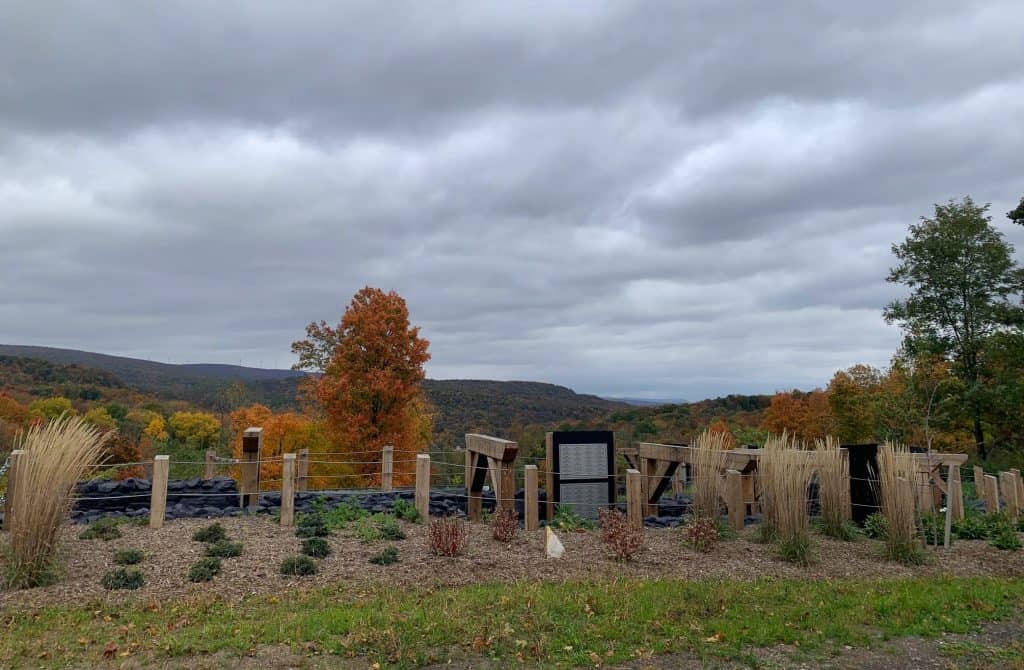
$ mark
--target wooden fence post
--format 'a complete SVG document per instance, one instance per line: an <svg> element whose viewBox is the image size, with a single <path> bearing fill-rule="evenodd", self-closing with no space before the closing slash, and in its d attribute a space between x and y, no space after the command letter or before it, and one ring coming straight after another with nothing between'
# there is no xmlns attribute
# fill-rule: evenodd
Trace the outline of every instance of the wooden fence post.
<svg viewBox="0 0 1024 670"><path fill-rule="evenodd" d="M744 519L746 515L745 504L743 497L742 474L737 470L729 468L726 472L726 502L730 527L735 530L742 530L744 526Z"/></svg>
<svg viewBox="0 0 1024 670"><path fill-rule="evenodd" d="M952 521L956 514L956 505L954 501L960 499L960 509L962 514L962 494L961 483L958 477L955 480L952 473L959 470L957 465L951 465L947 482L947 491L946 510L944 528L944 548L948 550L950 548L951 540Z"/></svg>
<svg viewBox="0 0 1024 670"><path fill-rule="evenodd" d="M296 491L308 491L309 450L308 447L298 451L297 464L297 472Z"/></svg>
<svg viewBox="0 0 1024 670"><path fill-rule="evenodd" d="M381 490L385 492L390 492L393 488L394 456L394 446L388 445L383 447L382 452Z"/></svg>
<svg viewBox="0 0 1024 670"><path fill-rule="evenodd" d="M242 447L240 495L240 506L254 508L258 505L259 493L260 458L263 436L261 427L250 427L243 432ZM246 495L249 499L246 504Z"/></svg>
<svg viewBox="0 0 1024 670"><path fill-rule="evenodd" d="M636 528L643 528L645 506L642 475L639 470L630 468L626 472L627 514L630 525Z"/></svg>
<svg viewBox="0 0 1024 670"><path fill-rule="evenodd" d="M213 450L207 450L205 455L204 474L204 479L209 480L214 478L215 474L215 463L216 455Z"/></svg>
<svg viewBox="0 0 1024 670"><path fill-rule="evenodd" d="M1009 470L1013 476L1015 481L1015 485L1017 492L1017 500L1019 505L1024 513L1024 479L1022 479L1020 469L1014 468Z"/></svg>
<svg viewBox="0 0 1024 670"><path fill-rule="evenodd" d="M983 479L984 485L984 491L986 510L989 513L999 512L999 495L997 478L992 475L984 475Z"/></svg>
<svg viewBox="0 0 1024 670"><path fill-rule="evenodd" d="M165 516L167 499L167 489L169 473L169 455L155 455L154 460L153 478L151 485L151 495L149 528L162 528Z"/></svg>
<svg viewBox="0 0 1024 670"><path fill-rule="evenodd" d="M428 524L429 520L430 485L431 469L431 460L429 454L418 454L416 462L415 499L415 504L423 522Z"/></svg>
<svg viewBox="0 0 1024 670"><path fill-rule="evenodd" d="M975 490L975 498L981 500L985 494L985 486L986 486L984 478L985 475L983 469L979 466L973 466L973 478Z"/></svg>
<svg viewBox="0 0 1024 670"><path fill-rule="evenodd" d="M287 527L294 525L295 479L296 454L293 453L283 454L282 463L282 479L280 513L280 525Z"/></svg>
<svg viewBox="0 0 1024 670"><path fill-rule="evenodd" d="M3 530L9 530L12 528L12 522L17 509L16 490L16 476L20 461L25 457L25 451L21 449L16 449L9 454L10 464L7 475L7 488L4 505L4 513Z"/></svg>
<svg viewBox="0 0 1024 670"><path fill-rule="evenodd" d="M948 466L947 487L947 507L951 508L952 516L953 520L961 520L965 517L960 470L959 466L952 464ZM955 491L952 485L956 484Z"/></svg>
<svg viewBox="0 0 1024 670"><path fill-rule="evenodd" d="M999 482L1008 516L1012 519L1016 520L1020 514L1020 502L1017 495L1016 479L1012 473L1008 472L1001 472L999 475Z"/></svg>
<svg viewBox="0 0 1024 670"><path fill-rule="evenodd" d="M538 491L539 475L537 465L526 465L524 469L524 483L525 487L524 498L524 524L526 531L539 529Z"/></svg>
<svg viewBox="0 0 1024 670"><path fill-rule="evenodd" d="M554 485L556 473L553 472L553 434L550 432L545 432L545 439L546 456L545 465L546 513L546 520L550 521L553 520L555 512L554 491Z"/></svg>

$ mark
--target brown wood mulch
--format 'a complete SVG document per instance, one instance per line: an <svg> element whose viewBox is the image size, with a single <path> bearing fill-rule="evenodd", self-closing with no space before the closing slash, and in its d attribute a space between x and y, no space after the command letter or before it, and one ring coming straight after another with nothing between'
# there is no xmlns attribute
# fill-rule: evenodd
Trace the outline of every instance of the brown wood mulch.
<svg viewBox="0 0 1024 670"><path fill-rule="evenodd" d="M998 551L983 541L955 541L951 550L935 550L928 565L910 567L883 560L878 541L867 540L848 543L817 537L816 561L811 567L800 567L776 560L771 547L751 541L753 528L746 529L738 538L720 542L708 555L687 548L678 529L645 529L645 549L631 563L611 559L596 533L560 532L567 553L560 560L545 557L544 532L519 532L510 545L492 539L488 525L470 524L470 540L464 554L453 559L432 554L427 545L427 530L423 525L401 522L408 539L392 543L399 549L399 563L385 567L367 562L389 543L362 544L343 529L328 538L333 554L319 561L320 573L309 577L285 577L278 572L283 559L298 554L301 542L290 528L283 528L268 516L221 518L230 539L244 543L242 556L223 560L223 572L209 583L190 583L186 577L189 566L204 555L205 545L191 539L193 532L211 522L200 519L171 520L161 529L121 525L122 538L109 541L77 539L84 526L67 525L62 532L63 572L59 583L43 588L0 592L0 611L27 609L59 604L166 600L198 596L216 596L234 600L257 594L277 594L297 589L340 584L361 588L376 586L415 588L458 586L482 582L545 581L624 578L670 578L693 579L716 577L750 580L765 577L809 579L933 576L989 576L1024 577L1024 552ZM113 561L115 550L141 548L146 558L140 565L146 584L136 591L108 591L99 584L104 573L116 567Z"/></svg>

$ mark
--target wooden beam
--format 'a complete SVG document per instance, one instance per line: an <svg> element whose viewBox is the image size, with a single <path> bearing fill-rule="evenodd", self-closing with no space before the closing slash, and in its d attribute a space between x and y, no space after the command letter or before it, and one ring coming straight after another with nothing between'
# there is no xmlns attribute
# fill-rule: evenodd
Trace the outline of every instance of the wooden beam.
<svg viewBox="0 0 1024 670"><path fill-rule="evenodd" d="M644 512L646 505L642 485L643 477L638 469L627 469L626 476L627 510L628 520L633 527L638 528L643 528Z"/></svg>
<svg viewBox="0 0 1024 670"><path fill-rule="evenodd" d="M157 529L163 526L166 512L167 490L169 471L169 455L155 455L154 460L154 469L151 487L151 495L149 527Z"/></svg>
<svg viewBox="0 0 1024 670"><path fill-rule="evenodd" d="M524 482L525 486L524 497L524 524L527 531L539 529L538 488L538 469L536 465L526 465L524 469Z"/></svg>
<svg viewBox="0 0 1024 670"><path fill-rule="evenodd" d="M984 497L985 483L984 477L985 475L983 469L979 466L973 466L973 479L975 490L975 497L980 500Z"/></svg>
<svg viewBox="0 0 1024 670"><path fill-rule="evenodd" d="M745 504L743 498L742 479L742 475L738 470L732 469L726 470L726 501L728 512L729 526L735 530L742 530L744 526L745 510Z"/></svg>
<svg viewBox="0 0 1024 670"><path fill-rule="evenodd" d="M423 523L428 524L429 520L430 487L431 467L431 460L429 454L417 454L416 465L415 494L415 504Z"/></svg>
<svg viewBox="0 0 1024 670"><path fill-rule="evenodd" d="M476 434L465 434L466 448L506 463L514 461L517 455L518 449L516 442L484 435Z"/></svg>
<svg viewBox="0 0 1024 670"><path fill-rule="evenodd" d="M294 525L296 454L294 453L283 454L282 461L282 479L280 513L280 525L284 527L289 527Z"/></svg>
<svg viewBox="0 0 1024 670"><path fill-rule="evenodd" d="M498 509L515 509L516 481L513 463L501 462L499 469L499 485L496 490L496 504Z"/></svg>
<svg viewBox="0 0 1024 670"><path fill-rule="evenodd" d="M204 479L209 480L215 478L215 470L216 454L214 450L207 450L205 454L204 471Z"/></svg>

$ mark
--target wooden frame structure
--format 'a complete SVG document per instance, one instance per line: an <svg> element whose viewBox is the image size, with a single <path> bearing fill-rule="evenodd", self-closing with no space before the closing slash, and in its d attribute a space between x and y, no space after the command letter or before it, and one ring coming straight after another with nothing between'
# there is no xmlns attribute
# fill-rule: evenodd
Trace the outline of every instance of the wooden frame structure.
<svg viewBox="0 0 1024 670"><path fill-rule="evenodd" d="M935 511L940 507L943 495L946 495L950 505L952 518L958 520L964 517L962 493L958 496L950 491L949 482L942 479L941 470L944 466L948 471L947 478L955 478L956 482L960 480L960 468L967 460L967 454L930 452L932 453L912 453L915 464L915 496L919 509L923 512Z"/></svg>
<svg viewBox="0 0 1024 670"><path fill-rule="evenodd" d="M471 521L479 521L481 517L483 488L489 473L495 494L497 508L515 508L515 480L514 463L518 453L517 443L504 439L478 434L465 434L466 446L465 482L467 498L467 513Z"/></svg>

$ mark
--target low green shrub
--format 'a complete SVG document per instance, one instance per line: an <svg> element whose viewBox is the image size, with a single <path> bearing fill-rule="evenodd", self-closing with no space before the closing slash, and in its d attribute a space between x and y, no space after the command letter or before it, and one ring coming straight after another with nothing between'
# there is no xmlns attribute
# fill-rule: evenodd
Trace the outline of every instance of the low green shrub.
<svg viewBox="0 0 1024 670"><path fill-rule="evenodd" d="M119 565L134 565L139 563L143 560L144 556L142 551L137 549L128 549L115 552L114 557L114 562Z"/></svg>
<svg viewBox="0 0 1024 670"><path fill-rule="evenodd" d="M922 514L921 518L923 535L927 544L937 546L944 543L945 531L945 516L933 512Z"/></svg>
<svg viewBox="0 0 1024 670"><path fill-rule="evenodd" d="M331 547L325 539L318 537L312 537L303 541L301 549L301 553L308 556L316 558L323 558L331 554Z"/></svg>
<svg viewBox="0 0 1024 670"><path fill-rule="evenodd" d="M419 511L414 504L402 498L398 498L394 501L392 510L397 518L410 522L420 522L422 519Z"/></svg>
<svg viewBox="0 0 1024 670"><path fill-rule="evenodd" d="M204 582L211 581L221 570L221 560L216 557L205 557L194 563L190 568L188 573L188 577L191 582Z"/></svg>
<svg viewBox="0 0 1024 670"><path fill-rule="evenodd" d="M571 506L565 505L557 505L554 516L550 524L554 528L566 531L595 530L596 526L595 521L580 516Z"/></svg>
<svg viewBox="0 0 1024 670"><path fill-rule="evenodd" d="M334 530L344 528L355 521L370 516L369 512L361 507L355 500L347 500L331 509L321 512L321 517L324 524L329 530Z"/></svg>
<svg viewBox="0 0 1024 670"><path fill-rule="evenodd" d="M280 567L280 574L294 576L306 576L316 574L318 570L316 563L308 556L302 555L287 558L282 563Z"/></svg>
<svg viewBox="0 0 1024 670"><path fill-rule="evenodd" d="M858 527L851 521L845 521L840 524L827 523L823 521L819 525L819 530L823 535L839 540L849 542L856 541L860 535Z"/></svg>
<svg viewBox="0 0 1024 670"><path fill-rule="evenodd" d="M382 539L389 541L396 541L406 539L406 535L402 530L395 517L388 514L378 514L373 517L375 524L380 532Z"/></svg>
<svg viewBox="0 0 1024 670"><path fill-rule="evenodd" d="M369 544L383 539L383 534L377 526L370 518L366 517L353 522L350 527L354 537L364 544Z"/></svg>
<svg viewBox="0 0 1024 670"><path fill-rule="evenodd" d="M369 559L369 563L385 566L398 562L398 550L393 546L387 546L381 553L374 556Z"/></svg>
<svg viewBox="0 0 1024 670"><path fill-rule="evenodd" d="M105 541L121 538L122 534L118 526L120 521L113 517L106 517L92 522L86 529L79 534L79 538L87 540L94 539L101 539Z"/></svg>
<svg viewBox="0 0 1024 670"><path fill-rule="evenodd" d="M889 534L889 522L887 518L878 511L869 515L864 521L863 531L866 536L870 538L883 540L887 538Z"/></svg>
<svg viewBox="0 0 1024 670"><path fill-rule="evenodd" d="M763 520L757 526L754 534L753 541L762 544L770 544L776 541L778 534L774 526L770 523Z"/></svg>
<svg viewBox="0 0 1024 670"><path fill-rule="evenodd" d="M776 539L775 544L780 558L785 561L802 566L808 566L812 564L814 560L813 551L813 544L809 534L804 532L787 539L780 537Z"/></svg>
<svg viewBox="0 0 1024 670"><path fill-rule="evenodd" d="M134 590L143 586L144 580L141 571L134 569L127 569L122 567L108 572L102 577L101 583L104 588L111 590Z"/></svg>
<svg viewBox="0 0 1024 670"><path fill-rule="evenodd" d="M318 512L313 512L301 515L297 521L296 536L301 538L320 537L325 537L330 534L330 530L327 525L322 514Z"/></svg>
<svg viewBox="0 0 1024 670"><path fill-rule="evenodd" d="M192 538L194 541L208 543L215 543L226 539L226 533L223 527L220 523L216 522L200 529L194 532Z"/></svg>
<svg viewBox="0 0 1024 670"><path fill-rule="evenodd" d="M988 533L988 527L984 518L976 515L969 515L961 519L957 520L952 523L952 533L957 538L966 540L979 539L984 539Z"/></svg>
<svg viewBox="0 0 1024 670"><path fill-rule="evenodd" d="M1020 549L1022 545L1017 532L1013 527L1005 527L993 533L990 540L991 546L1001 550L1005 550L1016 551Z"/></svg>
<svg viewBox="0 0 1024 670"><path fill-rule="evenodd" d="M206 550L206 556L210 557L225 558L233 558L241 555L243 547L242 543L238 543L227 540L221 540L209 545Z"/></svg>

